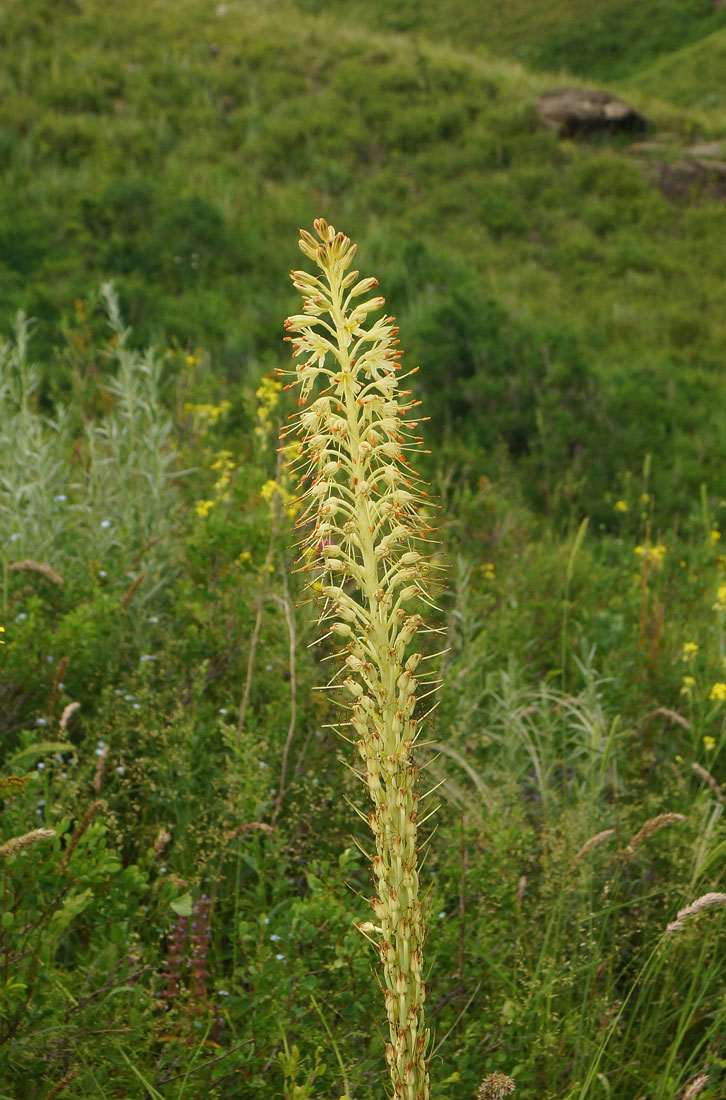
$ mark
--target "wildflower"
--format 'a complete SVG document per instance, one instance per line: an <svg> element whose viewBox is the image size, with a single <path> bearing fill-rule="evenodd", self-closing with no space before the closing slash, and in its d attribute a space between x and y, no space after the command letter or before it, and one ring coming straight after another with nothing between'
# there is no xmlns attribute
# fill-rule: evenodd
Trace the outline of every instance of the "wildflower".
<svg viewBox="0 0 726 1100"><path fill-rule="evenodd" d="M661 543L654 546L647 546L639 545L635 547L635 553L647 562L651 562L658 566L662 564L664 558L667 552L667 547Z"/></svg>
<svg viewBox="0 0 726 1100"><path fill-rule="evenodd" d="M66 494L61 493L54 496L54 502L65 502L67 499Z"/></svg>
<svg viewBox="0 0 726 1100"><path fill-rule="evenodd" d="M228 714L227 708L221 707L223 708L219 708L218 712L219 714L224 716Z"/></svg>
<svg viewBox="0 0 726 1100"><path fill-rule="evenodd" d="M36 725L41 726L47 726L48 723L46 719L42 717L38 717L37 719L36 717Z"/></svg>
<svg viewBox="0 0 726 1100"><path fill-rule="evenodd" d="M39 761L37 765L37 770L42 772L45 768L45 764L43 761Z"/></svg>
<svg viewBox="0 0 726 1100"><path fill-rule="evenodd" d="M691 694L696 682L695 677L689 675L683 677L680 693L684 695L689 695Z"/></svg>
<svg viewBox="0 0 726 1100"><path fill-rule="evenodd" d="M649 493L643 492L640 497L640 503L644 505L649 503L651 498Z"/></svg>
<svg viewBox="0 0 726 1100"><path fill-rule="evenodd" d="M252 562L252 555L250 551L246 550L241 552L238 556L238 560L239 564L243 565L248 564Z"/></svg>
<svg viewBox="0 0 726 1100"><path fill-rule="evenodd" d="M490 1074L482 1081L477 1094L477 1100L502 1100L505 1095L512 1093L515 1089L515 1081L507 1075L498 1072Z"/></svg>
<svg viewBox="0 0 726 1100"><path fill-rule="evenodd" d="M703 738L703 742L706 752L712 752L715 748L716 742L714 737L710 735L705 735Z"/></svg>
<svg viewBox="0 0 726 1100"><path fill-rule="evenodd" d="M483 575L485 580L491 580L495 579L495 566L492 562L488 562L481 567Z"/></svg>
<svg viewBox="0 0 726 1100"><path fill-rule="evenodd" d="M215 503L213 500L200 500L196 502L195 507L197 515L202 518L206 518L213 507Z"/></svg>
<svg viewBox="0 0 726 1100"><path fill-rule="evenodd" d="M159 617L154 615L150 616L149 615L148 622L154 624L155 624L159 622Z"/></svg>
<svg viewBox="0 0 726 1100"><path fill-rule="evenodd" d="M726 612L726 585L718 585L716 602L712 606L712 610L719 612Z"/></svg>
<svg viewBox="0 0 726 1100"><path fill-rule="evenodd" d="M0 645L5 643L5 639L1 636L5 633L5 628L4 626L0 626Z"/></svg>
<svg viewBox="0 0 726 1100"><path fill-rule="evenodd" d="M621 513L625 513L629 511L629 506L627 502L621 499L616 501L614 506L616 511Z"/></svg>
<svg viewBox="0 0 726 1100"><path fill-rule="evenodd" d="M16 616L15 621L17 623L25 621L27 618L27 614L22 612Z"/></svg>
<svg viewBox="0 0 726 1100"><path fill-rule="evenodd" d="M427 597L427 576L433 568L426 541L430 528L424 513L425 489L410 461L421 445L417 422L410 415L417 403L399 385L400 354L394 318L385 315L372 322L368 318L386 305L382 297L367 297L378 281L349 270L357 248L322 219L315 222L316 236L301 230L300 248L317 266L320 273L292 272L293 283L303 294L303 312L288 318L285 324L296 362L292 373L302 409L284 435L296 432L303 448L295 471L302 485L298 526L304 529L302 544L317 551L311 559L301 552L300 572L310 573L309 588L320 595L320 618L324 631L341 639L337 656L342 668L333 681L353 696L348 719L374 810L368 817L376 842L372 862L376 892L370 903L381 932L380 945L389 1036L386 1052L393 1094L413 1100L429 1096L423 959L424 921L419 897L417 768L411 750L419 735L420 719L414 717L419 684L416 671L423 654L406 652L423 625L422 616L408 610L409 600Z"/></svg>
<svg viewBox="0 0 726 1100"><path fill-rule="evenodd" d="M111 520L107 519L105 519L100 522L100 527L104 529L110 528L111 524Z"/></svg>
<svg viewBox="0 0 726 1100"><path fill-rule="evenodd" d="M699 645L692 642L687 642L683 644L681 659L684 660L691 660L698 653Z"/></svg>
<svg viewBox="0 0 726 1100"><path fill-rule="evenodd" d="M721 532L717 529L712 529L710 532L710 540L713 545L719 542L721 538Z"/></svg>
<svg viewBox="0 0 726 1100"><path fill-rule="evenodd" d="M722 682L715 682L712 687L709 696L710 700L715 701L722 701L726 700L726 683Z"/></svg>

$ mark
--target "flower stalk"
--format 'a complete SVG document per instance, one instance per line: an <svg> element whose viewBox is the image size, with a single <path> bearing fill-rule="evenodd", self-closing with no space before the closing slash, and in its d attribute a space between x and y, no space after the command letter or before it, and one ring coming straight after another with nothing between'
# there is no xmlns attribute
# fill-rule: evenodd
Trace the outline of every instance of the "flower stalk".
<svg viewBox="0 0 726 1100"><path fill-rule="evenodd" d="M377 948L383 969L382 988L389 1028L386 1056L395 1098L429 1100L423 956L425 930L419 883L419 771L412 753L422 727L415 713L421 685L417 672L423 655L413 644L425 623L412 604L428 597L427 536L431 529L420 511L427 495L407 456L421 448L411 391L400 388L397 330L393 317L369 318L384 306L384 298L369 295L379 284L350 270L357 247L321 219L314 223L317 237L301 229L300 250L317 265L318 274L292 271L293 284L303 295L303 313L288 318L285 324L296 361L291 386L298 387L301 410L282 435L298 437L293 465L299 475L301 567L309 576L309 589L318 600L323 636L338 643L338 668L330 684L347 692L348 729L362 762L362 777L374 808L367 818L375 841L373 919L360 928Z"/></svg>

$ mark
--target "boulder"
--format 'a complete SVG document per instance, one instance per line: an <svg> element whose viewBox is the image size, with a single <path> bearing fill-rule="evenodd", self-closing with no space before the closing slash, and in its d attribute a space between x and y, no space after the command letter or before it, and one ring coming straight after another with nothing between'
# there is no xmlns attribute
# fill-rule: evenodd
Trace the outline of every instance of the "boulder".
<svg viewBox="0 0 726 1100"><path fill-rule="evenodd" d="M564 136L573 137L616 132L641 133L648 127L648 120L627 103L603 91L570 87L559 87L545 93L536 100L536 106L540 116L546 124L556 129Z"/></svg>

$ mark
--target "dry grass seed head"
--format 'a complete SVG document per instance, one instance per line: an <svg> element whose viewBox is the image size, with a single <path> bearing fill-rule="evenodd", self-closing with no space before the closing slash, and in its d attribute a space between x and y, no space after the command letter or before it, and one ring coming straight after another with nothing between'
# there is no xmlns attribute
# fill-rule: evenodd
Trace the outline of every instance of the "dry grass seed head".
<svg viewBox="0 0 726 1100"><path fill-rule="evenodd" d="M589 838L576 854L568 871L568 875L572 874L578 865L589 851L598 846L615 832L614 828L609 828L600 832Z"/></svg>
<svg viewBox="0 0 726 1100"><path fill-rule="evenodd" d="M48 563L35 561L30 559L19 561L8 564L8 571L31 571L42 575L56 584L60 586L64 586L64 580Z"/></svg>
<svg viewBox="0 0 726 1100"><path fill-rule="evenodd" d="M692 762L692 769L698 776L708 784L719 802L724 803L725 799L720 786L711 773L705 768L697 762Z"/></svg>
<svg viewBox="0 0 726 1100"><path fill-rule="evenodd" d="M711 892L701 896L688 906L678 912L676 920L668 924L666 931L667 935L683 930L686 920L707 908L714 906L721 906L726 905L726 893Z"/></svg>
<svg viewBox="0 0 726 1100"><path fill-rule="evenodd" d="M28 833L21 836L12 838L0 846L0 858L6 858L22 850L33 846L40 841L53 838L56 834L55 830L42 828L33 830Z"/></svg>
<svg viewBox="0 0 726 1100"><path fill-rule="evenodd" d="M624 851L623 862L628 863L642 843L650 836L664 827L673 824L682 822L686 820L685 815L678 813L662 813L646 821L639 831L632 838Z"/></svg>
<svg viewBox="0 0 726 1100"><path fill-rule="evenodd" d="M692 1100L701 1093L708 1083L709 1077L707 1074L700 1074L689 1084L683 1094L682 1100Z"/></svg>

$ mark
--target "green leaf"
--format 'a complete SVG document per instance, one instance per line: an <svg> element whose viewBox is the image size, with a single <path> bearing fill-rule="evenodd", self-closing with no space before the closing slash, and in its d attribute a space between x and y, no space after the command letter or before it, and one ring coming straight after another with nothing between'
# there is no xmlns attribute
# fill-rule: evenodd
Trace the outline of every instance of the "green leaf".
<svg viewBox="0 0 726 1100"><path fill-rule="evenodd" d="M177 915L186 917L191 916L193 909L193 904L191 894L186 894L171 903L171 908Z"/></svg>
<svg viewBox="0 0 726 1100"><path fill-rule="evenodd" d="M13 764L27 757L36 756L44 756L59 752L73 752L75 747L71 744L63 742L50 742L41 742L25 748L11 758L9 763Z"/></svg>

